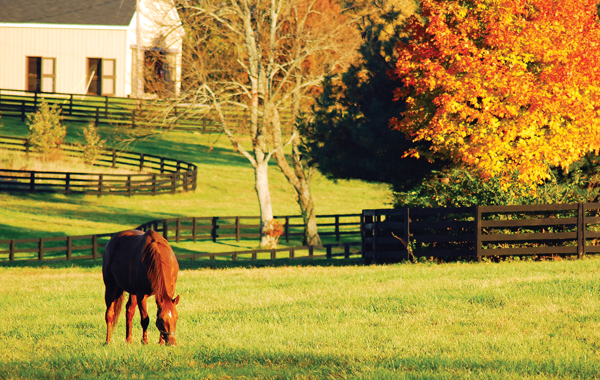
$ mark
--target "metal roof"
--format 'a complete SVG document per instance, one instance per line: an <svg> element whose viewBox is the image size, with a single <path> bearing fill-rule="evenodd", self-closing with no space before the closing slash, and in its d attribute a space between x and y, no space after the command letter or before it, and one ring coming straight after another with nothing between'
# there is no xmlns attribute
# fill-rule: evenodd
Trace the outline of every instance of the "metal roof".
<svg viewBox="0 0 600 380"><path fill-rule="evenodd" d="M122 26L129 26L135 11L136 0L0 0L0 23L20 23L45 24Z"/></svg>

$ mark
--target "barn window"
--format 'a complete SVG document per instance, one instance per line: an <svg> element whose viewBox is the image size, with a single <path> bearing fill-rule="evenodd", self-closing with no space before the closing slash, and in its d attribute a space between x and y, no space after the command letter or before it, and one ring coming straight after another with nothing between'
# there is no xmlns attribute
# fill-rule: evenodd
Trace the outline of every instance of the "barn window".
<svg viewBox="0 0 600 380"><path fill-rule="evenodd" d="M36 57L27 57L27 76L26 80L27 84L27 91L36 92L56 92L56 58Z"/></svg>
<svg viewBox="0 0 600 380"><path fill-rule="evenodd" d="M88 79L87 94L109 96L115 95L116 91L116 59L88 58Z"/></svg>
<svg viewBox="0 0 600 380"><path fill-rule="evenodd" d="M174 89L174 83L172 77L172 65L170 64L169 55L164 49L154 48L149 50L144 51L144 92L148 94L155 94L161 97L167 97Z"/></svg>

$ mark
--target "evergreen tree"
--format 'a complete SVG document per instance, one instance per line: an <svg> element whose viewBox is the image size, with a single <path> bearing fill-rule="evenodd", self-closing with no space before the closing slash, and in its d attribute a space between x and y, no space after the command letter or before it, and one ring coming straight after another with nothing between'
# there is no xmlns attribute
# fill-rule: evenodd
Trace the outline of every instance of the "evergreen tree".
<svg viewBox="0 0 600 380"><path fill-rule="evenodd" d="M431 163L426 160L404 157L404 153L415 146L403 133L390 128L388 120L399 115L406 105L401 101L394 101L394 90L402 85L400 80L392 78L387 73L394 68L395 46L401 35L403 16L400 11L392 8L375 17L366 18L361 28L363 40L360 50L362 59L347 70L339 78L329 77L324 81L323 90L310 114L299 119L299 128L303 137L304 151L312 162L317 164L320 171L330 178L345 179L359 179L368 181L390 183L395 191L408 190L430 177L438 170L448 166L449 162L441 160ZM419 142L420 147L427 144Z"/></svg>

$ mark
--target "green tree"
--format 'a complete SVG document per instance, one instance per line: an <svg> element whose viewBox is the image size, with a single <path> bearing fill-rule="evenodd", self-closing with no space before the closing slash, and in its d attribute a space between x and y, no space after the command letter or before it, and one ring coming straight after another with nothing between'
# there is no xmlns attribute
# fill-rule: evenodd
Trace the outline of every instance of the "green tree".
<svg viewBox="0 0 600 380"><path fill-rule="evenodd" d="M59 151L64 138L66 135L66 126L62 125L62 118L60 114L60 110L55 103L51 108L45 100L42 100L39 107L38 112L28 115L29 133L29 143L34 149L42 154L43 160L48 158L49 153Z"/></svg>
<svg viewBox="0 0 600 380"><path fill-rule="evenodd" d="M360 50L361 60L347 69L339 79L330 76L325 79L322 91L310 113L303 115L299 128L302 134L304 150L312 162L318 164L319 170L330 178L347 179L360 179L368 181L390 183L395 191L409 190L431 177L438 171L448 166L451 162L442 160L431 163L427 161L404 157L404 152L416 146L403 133L390 128L389 120L406 109L404 101L393 101L394 90L402 85L401 81L388 75L396 60L395 47L400 38L405 15L394 6L386 10L381 4L379 15L366 17L361 29L363 41ZM417 142L419 146L426 149L427 142Z"/></svg>
<svg viewBox="0 0 600 380"><path fill-rule="evenodd" d="M91 122L88 126L84 128L83 135L85 141L85 145L78 144L82 149L84 153L84 162L89 165L93 166L95 162L101 153L104 148L104 144L106 143L106 140L102 140L100 135L98 133L95 123Z"/></svg>

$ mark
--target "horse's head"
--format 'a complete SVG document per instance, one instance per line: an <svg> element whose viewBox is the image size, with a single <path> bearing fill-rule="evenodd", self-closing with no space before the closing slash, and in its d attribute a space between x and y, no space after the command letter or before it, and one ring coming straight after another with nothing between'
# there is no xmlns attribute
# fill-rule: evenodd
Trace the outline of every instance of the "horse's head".
<svg viewBox="0 0 600 380"><path fill-rule="evenodd" d="M179 301L179 295L173 299L169 297L164 298L162 303L159 304L157 315L156 325L161 335L160 343L164 342L168 345L176 345L176 340L175 336L177 319L178 319L178 314L176 310L176 306Z"/></svg>

